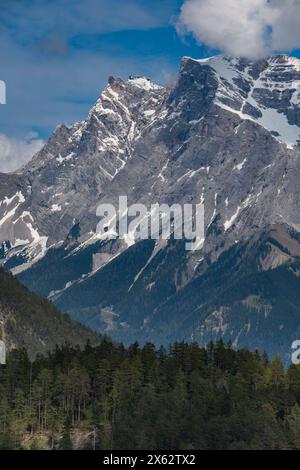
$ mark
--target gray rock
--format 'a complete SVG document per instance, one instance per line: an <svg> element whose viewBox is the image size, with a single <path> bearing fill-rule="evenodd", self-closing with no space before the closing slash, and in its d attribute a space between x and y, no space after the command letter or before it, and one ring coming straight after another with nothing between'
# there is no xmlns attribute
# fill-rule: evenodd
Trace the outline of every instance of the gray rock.
<svg viewBox="0 0 300 470"><path fill-rule="evenodd" d="M183 57L177 79L171 88L163 88L142 77L131 77L128 81L112 78L85 120L70 127L63 125L56 130L45 146L22 171L11 175L0 175L0 243L8 243L2 250L2 259L5 265L19 275L22 281L37 292L47 295L75 317L100 330L107 328L104 319L109 311L109 333L127 342L136 338L160 342L183 337L189 340L195 338L204 342L224 332L224 337L236 339L237 346L247 342L248 324L243 322L243 312L249 308L272 317L271 299L249 289L245 298L237 301L235 296L215 306L214 297L221 285L214 286L210 276L224 259L234 259L222 275L235 279L234 272L241 274L253 257L256 261L251 267L252 276L274 271L297 261L298 250L291 256L270 252L265 236L275 226L285 227L282 245L298 244L298 238L289 234L300 232L300 189L298 183L300 171L300 150L298 146L300 135L300 61L287 56L277 56L257 62L240 59L220 57L199 61ZM128 203L198 203L205 200L206 238L202 251L187 253L182 243L148 245L143 250L137 242L133 247L121 240L105 242L95 235L97 222L96 209L100 202L117 203L119 195L128 195ZM205 282L209 277L208 299L195 294L194 286ZM273 353L276 349L274 329L272 341L265 340L266 348ZM256 344L254 334L249 345L263 347L263 340ZM261 325L261 339L269 326ZM230 313L235 307L240 309L240 316L236 313ZM168 315L164 316L164 306L168 306ZM226 318L226 331L221 325ZM220 274L218 282L225 282ZM170 319L173 308L174 322Z"/></svg>

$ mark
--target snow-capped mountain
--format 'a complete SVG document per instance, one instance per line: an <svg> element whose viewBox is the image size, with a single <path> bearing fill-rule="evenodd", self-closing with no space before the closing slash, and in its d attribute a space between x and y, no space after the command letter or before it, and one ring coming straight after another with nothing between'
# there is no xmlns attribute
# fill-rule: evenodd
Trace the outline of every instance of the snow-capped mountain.
<svg viewBox="0 0 300 470"><path fill-rule="evenodd" d="M290 343L300 331L299 261L300 257L300 189L298 183L300 170L300 60L286 56L278 56L255 62L218 56L204 60L183 58L177 79L171 87L164 88L145 78L133 77L126 81L112 78L85 120L72 126L63 125L57 128L45 146L21 172L1 176L0 197L0 255L5 266L20 276L20 280L34 290L49 297L74 317L93 327L126 341L141 340L167 343L175 339L207 341L221 337L238 345L247 345L288 354ZM197 203L205 201L206 236L202 251L186 252L182 242L135 242L133 234L125 240L105 240L96 235L96 209L100 202L117 203L119 195L128 195L128 203Z"/></svg>

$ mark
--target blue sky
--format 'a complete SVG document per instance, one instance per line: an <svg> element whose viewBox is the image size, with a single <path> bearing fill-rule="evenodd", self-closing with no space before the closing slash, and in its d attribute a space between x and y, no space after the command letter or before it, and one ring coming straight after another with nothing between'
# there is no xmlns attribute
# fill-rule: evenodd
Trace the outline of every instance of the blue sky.
<svg viewBox="0 0 300 470"><path fill-rule="evenodd" d="M215 50L198 44L191 34L184 37L178 35L175 26L184 0L0 0L0 79L5 81L7 86L7 104L0 107L0 171L4 171L1 165L1 157L7 161L14 158L28 160L30 154L38 148L60 122L70 123L83 119L105 85L109 75L126 78L131 74L145 75L160 83L165 83L177 72L181 56L187 55L199 58L211 55ZM188 0L196 3L202 0Z"/></svg>
<svg viewBox="0 0 300 470"><path fill-rule="evenodd" d="M131 74L141 74L146 75L161 83L166 82L177 70L181 56L186 55L201 57L210 52L203 47L197 46L192 36L184 41L179 37L174 26L182 1L176 0L87 0L83 1L71 0L44 0L32 1L0 0L2 10L0 17L0 79L5 80L7 87L7 105L0 107L0 131L8 136L22 139L34 132L41 138L45 139L57 124L64 122L73 122L84 117L106 83L109 74L126 78Z"/></svg>

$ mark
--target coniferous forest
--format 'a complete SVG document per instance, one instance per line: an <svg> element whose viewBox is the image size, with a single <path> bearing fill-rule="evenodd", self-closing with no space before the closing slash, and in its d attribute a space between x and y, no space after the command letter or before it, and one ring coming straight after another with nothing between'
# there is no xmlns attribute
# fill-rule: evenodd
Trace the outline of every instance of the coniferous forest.
<svg viewBox="0 0 300 470"><path fill-rule="evenodd" d="M230 345L226 346L221 342L203 349L196 344L177 343L168 349L156 349L150 343L141 348L137 343L128 348L104 339L98 347L88 345L83 350L66 345L57 349L46 357L39 356L31 363L25 350L15 350L10 352L6 366L0 366L0 449L145 449L149 450L172 449L191 450L206 449L300 449L300 368L293 365L286 371L278 357L271 361L264 355L246 350L235 351Z"/></svg>

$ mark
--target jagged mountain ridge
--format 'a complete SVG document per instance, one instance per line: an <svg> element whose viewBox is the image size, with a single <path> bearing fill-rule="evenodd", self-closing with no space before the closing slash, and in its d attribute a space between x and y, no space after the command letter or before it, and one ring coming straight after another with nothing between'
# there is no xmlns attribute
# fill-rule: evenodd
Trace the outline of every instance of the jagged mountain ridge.
<svg viewBox="0 0 300 470"><path fill-rule="evenodd" d="M10 240L12 247L19 251L20 246L30 247L29 258L34 258L45 253L46 246L65 240L75 218L81 221L82 231L90 231L95 228L96 216L95 208L100 196L106 187L124 166L132 151L132 141L142 128L148 124L147 107L151 106L152 99L157 105L162 93L161 88L147 80L137 79L126 82L111 78L108 85L84 122L68 127L64 125L58 127L45 146L24 169L22 173L9 179L3 178L4 182L1 186L1 192L4 196L1 202L4 217L0 222L2 240ZM122 96L122 100L117 98L117 90Z"/></svg>
<svg viewBox="0 0 300 470"><path fill-rule="evenodd" d="M248 246L247 250L257 262L252 265L252 275L274 271L297 261L299 254L297 234L300 226L298 177L299 173L300 97L300 61L286 56L278 56L256 62L219 57L203 60L183 58L177 80L171 88L163 88L144 78L134 78L127 81L112 78L85 121L69 127L60 125L46 145L19 175L1 175L0 228L4 264L19 274L22 281L42 294L47 295L77 318L96 328L104 329L121 339L139 338L162 341L182 336L190 340L204 323L201 315L195 317L194 311L200 308L198 295L190 295L189 302L180 303L181 313L175 315L173 325L164 318L164 306L169 303L175 311L179 296L188 291L237 246ZM207 234L202 252L186 253L181 243L135 244L133 234L125 241L104 241L95 234L97 205L101 202L116 203L119 195L128 195L129 203L140 202L149 205L154 202L205 202ZM243 332L243 310L238 321L231 330L232 339L241 345L248 334ZM114 289L97 289L109 274L115 280ZM221 327L199 336L203 342L209 337L223 335ZM265 234L271 231L273 243L265 242ZM192 326L182 330L183 317L186 325L192 317ZM162 333L156 334L158 324L162 323ZM205 303L207 312L212 301L213 297ZM263 251L263 260L255 255Z"/></svg>

